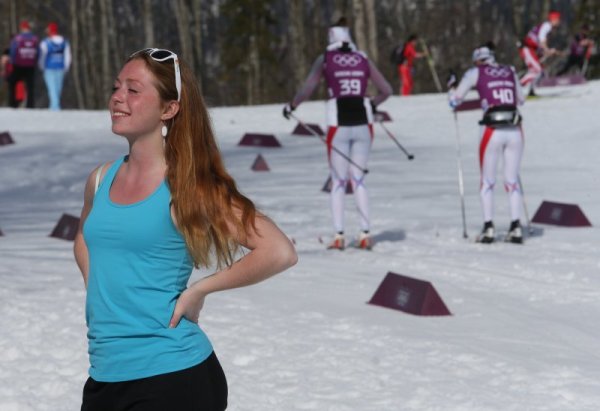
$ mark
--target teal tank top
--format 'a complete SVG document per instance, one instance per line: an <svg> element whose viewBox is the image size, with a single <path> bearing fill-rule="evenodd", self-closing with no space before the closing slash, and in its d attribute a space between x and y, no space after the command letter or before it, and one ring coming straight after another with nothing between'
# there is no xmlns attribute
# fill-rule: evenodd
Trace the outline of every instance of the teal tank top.
<svg viewBox="0 0 600 411"><path fill-rule="evenodd" d="M83 234L89 253L89 273L86 303L90 363L89 374L96 381L108 382L127 381L180 370L199 364L212 353L211 343L198 325L183 318L177 328L168 327L178 296L185 290L193 268L193 263L182 236L173 223L170 211L170 191L165 181L150 195L142 201L127 205L116 204L110 200L109 191L116 174L124 159L120 158L109 168L95 195L92 208L83 226Z"/></svg>

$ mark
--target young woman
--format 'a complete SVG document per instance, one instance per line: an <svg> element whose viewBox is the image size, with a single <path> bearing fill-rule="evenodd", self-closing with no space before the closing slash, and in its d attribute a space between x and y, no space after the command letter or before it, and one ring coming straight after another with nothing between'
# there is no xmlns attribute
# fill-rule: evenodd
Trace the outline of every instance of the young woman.
<svg viewBox="0 0 600 411"><path fill-rule="evenodd" d="M197 323L205 298L214 292L257 283L296 264L297 258L293 245L271 220L256 210L252 202L239 192L233 179L225 170L196 79L190 68L170 50L147 49L132 53L116 79L109 105L113 132L129 141L129 154L92 171L87 181L79 231L73 248L87 289L86 316L89 343L90 377L84 386L82 410L133 410L138 411L163 410L224 410L227 405L227 385L223 371L208 339ZM218 271L186 287L193 267L211 265L211 255L216 260ZM240 245L251 250L235 262Z"/></svg>
<svg viewBox="0 0 600 411"><path fill-rule="evenodd" d="M392 94L392 88L376 67L363 52L357 50L352 40L345 19L343 18L330 28L328 33L329 45L325 53L317 58L303 86L290 103L283 108L284 117L289 118L293 110L311 95L319 84L322 76L326 80L329 98L326 106L328 127L327 136L328 156L332 182L331 195L331 205L334 227L336 234L328 248L341 250L345 249L344 228L344 200L347 183L350 178L360 218L360 232L357 243L358 247L369 250L372 245L370 234L369 204L365 181L365 175L363 171L366 167L373 137L373 109ZM378 91L377 95L371 99L366 96L369 79L373 82Z"/></svg>

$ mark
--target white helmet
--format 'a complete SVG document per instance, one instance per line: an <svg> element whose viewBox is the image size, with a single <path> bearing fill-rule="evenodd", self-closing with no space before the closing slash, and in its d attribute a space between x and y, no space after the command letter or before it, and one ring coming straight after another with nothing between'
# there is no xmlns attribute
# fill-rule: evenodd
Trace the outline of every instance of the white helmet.
<svg viewBox="0 0 600 411"><path fill-rule="evenodd" d="M329 44L336 43L340 42L353 43L350 34L349 28L345 26L333 26L329 28L328 35L328 40Z"/></svg>
<svg viewBox="0 0 600 411"><path fill-rule="evenodd" d="M493 52L491 51L489 47L486 46L482 46L477 48L473 51L472 57L472 61L475 62L493 63L495 61Z"/></svg>

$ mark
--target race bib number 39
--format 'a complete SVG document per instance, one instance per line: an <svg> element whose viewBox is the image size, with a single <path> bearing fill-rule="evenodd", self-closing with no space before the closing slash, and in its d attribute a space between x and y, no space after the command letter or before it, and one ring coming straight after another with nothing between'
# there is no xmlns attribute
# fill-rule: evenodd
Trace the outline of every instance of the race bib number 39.
<svg viewBox="0 0 600 411"><path fill-rule="evenodd" d="M357 79L339 79L340 89L340 96L349 96L360 95L361 87L361 81Z"/></svg>

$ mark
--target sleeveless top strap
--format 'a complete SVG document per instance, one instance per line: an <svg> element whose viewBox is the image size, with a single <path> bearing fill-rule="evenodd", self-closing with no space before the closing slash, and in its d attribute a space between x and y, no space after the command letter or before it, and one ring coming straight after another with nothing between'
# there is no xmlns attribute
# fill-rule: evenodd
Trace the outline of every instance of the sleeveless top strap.
<svg viewBox="0 0 600 411"><path fill-rule="evenodd" d="M94 194L96 194L98 190L100 181L100 178L103 170L106 164L107 163L103 163L98 169L96 175L95 181L95 185Z"/></svg>
<svg viewBox="0 0 600 411"><path fill-rule="evenodd" d="M110 184L112 184L112 180L121 165L125 160L126 156L124 156L114 161L112 165L108 168L104 177L103 181L108 178ZM101 181L100 180L102 171L107 164L105 163L100 166L96 173L95 188L94 195L99 190Z"/></svg>

